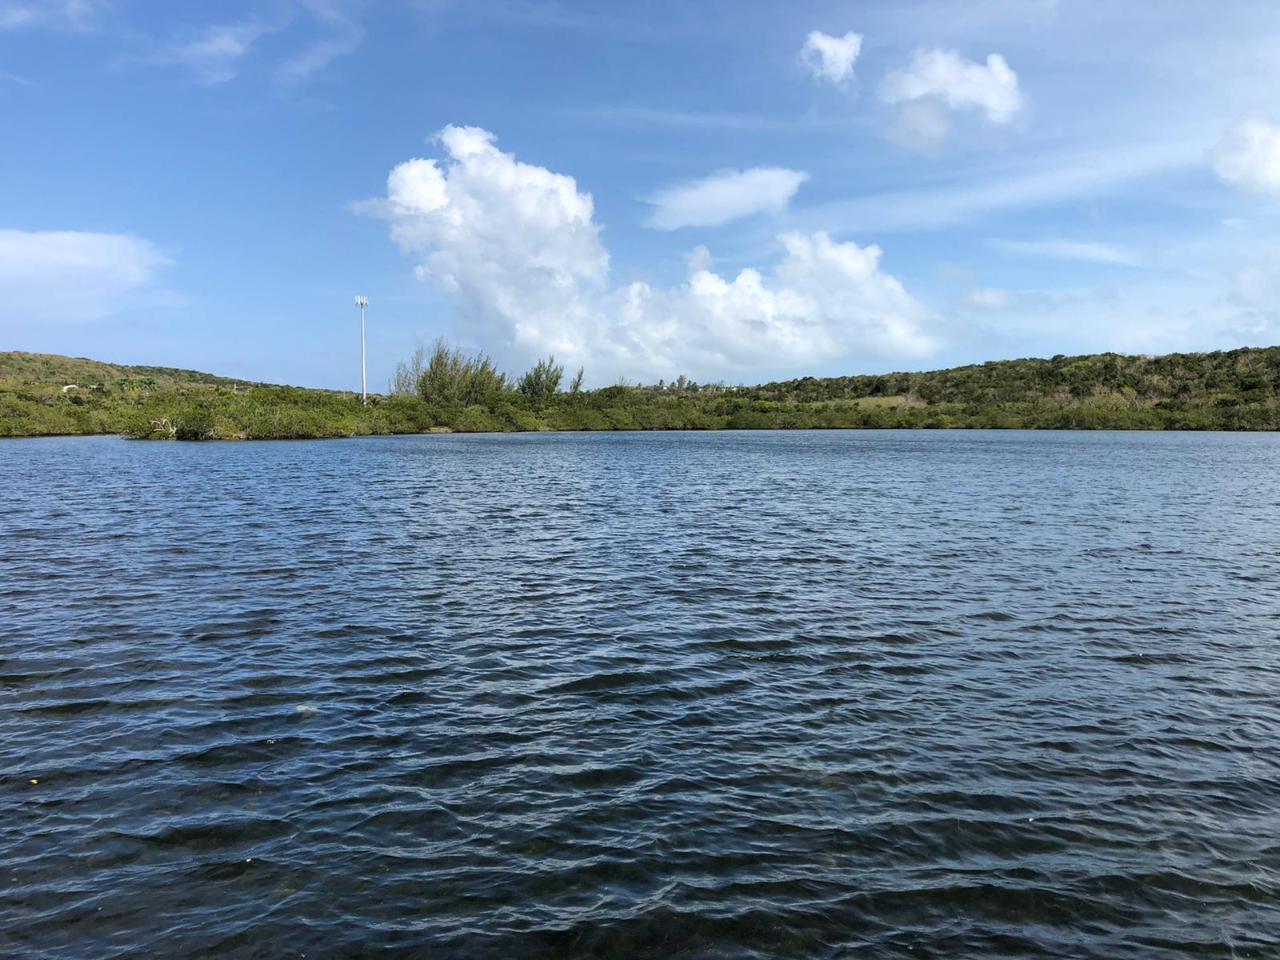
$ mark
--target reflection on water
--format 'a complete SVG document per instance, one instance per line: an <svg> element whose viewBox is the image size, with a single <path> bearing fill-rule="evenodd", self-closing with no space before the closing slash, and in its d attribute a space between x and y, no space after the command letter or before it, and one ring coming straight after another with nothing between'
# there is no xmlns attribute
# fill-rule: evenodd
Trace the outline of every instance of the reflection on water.
<svg viewBox="0 0 1280 960"><path fill-rule="evenodd" d="M0 954L17 957L278 956L583 957L1274 957L1280 908L1280 438L1272 436L976 433L426 436L296 444L182 445L79 439L0 443Z"/></svg>

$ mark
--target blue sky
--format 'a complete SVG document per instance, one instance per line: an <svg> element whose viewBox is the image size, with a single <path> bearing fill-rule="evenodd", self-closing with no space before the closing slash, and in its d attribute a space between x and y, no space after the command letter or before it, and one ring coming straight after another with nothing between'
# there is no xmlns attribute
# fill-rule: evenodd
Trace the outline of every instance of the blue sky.
<svg viewBox="0 0 1280 960"><path fill-rule="evenodd" d="M1267 0L1096 2L1091 0L609 3L518 0L221 0L0 0L0 107L8 134L0 160L0 288L7 291L0 348L55 352L318 386L358 387L357 292L369 295L370 382L380 385L415 344L443 335L518 369L546 351L586 368L588 384L676 376L749 383L785 376L931 368L987 359L1106 350L1152 353L1280 343L1280 4Z"/></svg>

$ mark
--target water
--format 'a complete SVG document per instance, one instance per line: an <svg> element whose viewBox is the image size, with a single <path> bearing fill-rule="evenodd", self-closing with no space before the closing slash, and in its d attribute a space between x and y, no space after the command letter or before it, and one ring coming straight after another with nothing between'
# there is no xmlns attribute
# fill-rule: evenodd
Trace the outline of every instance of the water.
<svg viewBox="0 0 1280 960"><path fill-rule="evenodd" d="M1280 945L1280 436L857 432L414 437L312 443L172 445L83 438L0 443L0 955L17 958L294 957L1277 957Z"/></svg>

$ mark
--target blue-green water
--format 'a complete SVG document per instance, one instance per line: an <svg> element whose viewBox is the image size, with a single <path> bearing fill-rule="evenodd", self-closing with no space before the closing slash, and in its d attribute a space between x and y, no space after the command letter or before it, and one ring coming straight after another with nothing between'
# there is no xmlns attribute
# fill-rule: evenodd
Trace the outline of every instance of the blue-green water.
<svg viewBox="0 0 1280 960"><path fill-rule="evenodd" d="M141 444L101 438L0 443L0 956L24 958L183 957L1277 957L1280 920L1280 436L875 432L413 437L285 444Z"/></svg>

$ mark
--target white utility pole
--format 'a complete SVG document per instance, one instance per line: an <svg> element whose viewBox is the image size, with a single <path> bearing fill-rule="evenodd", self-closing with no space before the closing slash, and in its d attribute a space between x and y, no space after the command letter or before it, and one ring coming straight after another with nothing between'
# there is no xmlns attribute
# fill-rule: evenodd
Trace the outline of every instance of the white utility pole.
<svg viewBox="0 0 1280 960"><path fill-rule="evenodd" d="M360 310L361 356L361 387L362 403L367 403L366 359L365 338L365 310L368 304L368 298L364 296L357 296L354 303Z"/></svg>

